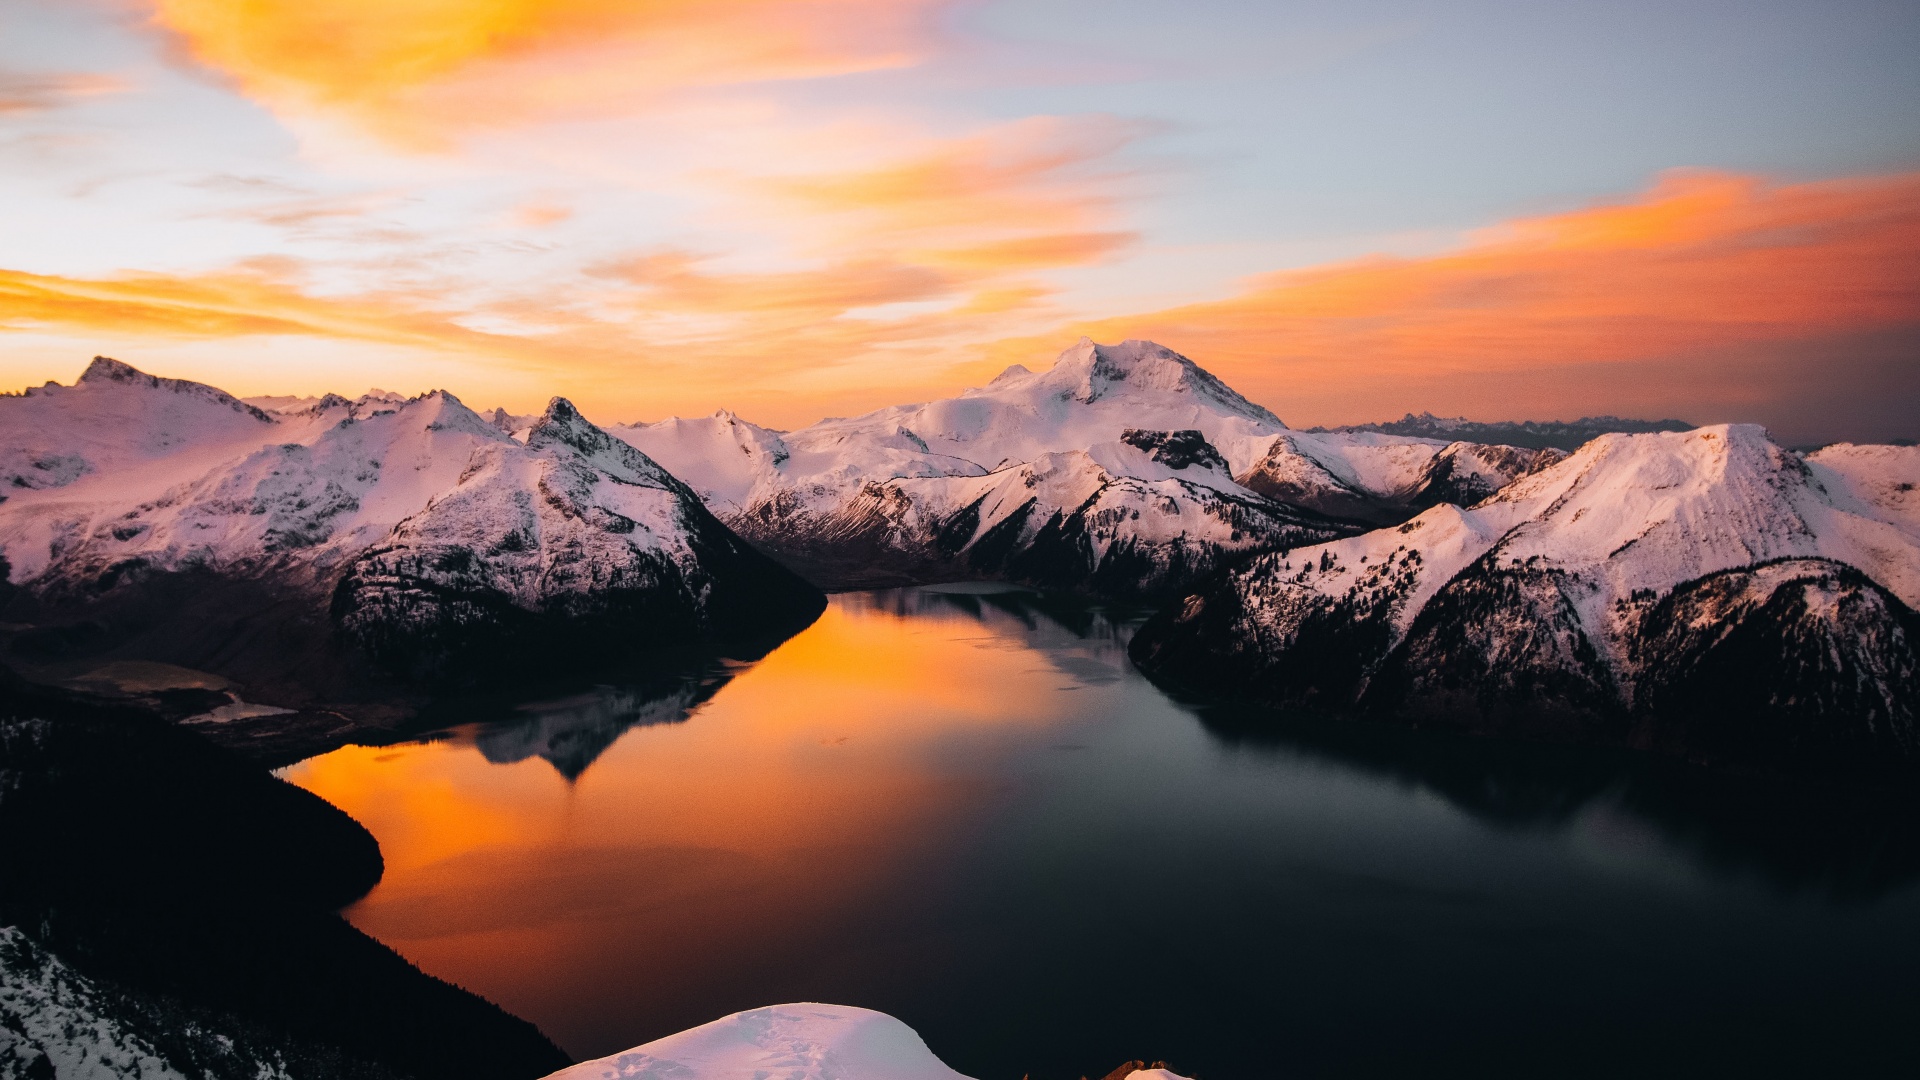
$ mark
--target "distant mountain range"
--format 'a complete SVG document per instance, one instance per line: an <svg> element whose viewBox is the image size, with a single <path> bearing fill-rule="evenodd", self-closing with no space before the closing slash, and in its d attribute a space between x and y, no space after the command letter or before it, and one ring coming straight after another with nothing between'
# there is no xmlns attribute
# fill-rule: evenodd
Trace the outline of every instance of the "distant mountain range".
<svg viewBox="0 0 1920 1080"><path fill-rule="evenodd" d="M1341 433L1372 432L1421 438L1455 440L1539 449L1548 448L1571 451L1601 435L1616 433L1644 433L1691 430L1695 425L1676 419L1647 421L1608 416L1585 417L1571 421L1515 421L1477 422L1459 418L1441 418L1429 413L1407 413L1401 420L1329 428L1315 427L1307 431Z"/></svg>
<svg viewBox="0 0 1920 1080"><path fill-rule="evenodd" d="M1103 345L1082 339L1042 373L1016 366L963 395L778 432L721 410L708 417L598 427L558 397L541 416L474 413L450 395L240 399L98 358L77 383L0 398L0 603L11 657L57 665L81 656L138 656L218 672L250 687L320 701L316 673L379 672L408 684L459 684L514 670L591 666L678 647L762 648L811 620L828 589L988 578L1164 607L1134 643L1136 662L1159 678L1207 693L1550 737L1618 742L1709 756L1744 743L1904 759L1916 754L1913 606L1920 601L1920 449L1838 446L1803 456L1774 445L1760 428L1592 418L1563 423L1479 423L1413 415L1389 424L1295 431L1187 358L1148 341Z"/></svg>

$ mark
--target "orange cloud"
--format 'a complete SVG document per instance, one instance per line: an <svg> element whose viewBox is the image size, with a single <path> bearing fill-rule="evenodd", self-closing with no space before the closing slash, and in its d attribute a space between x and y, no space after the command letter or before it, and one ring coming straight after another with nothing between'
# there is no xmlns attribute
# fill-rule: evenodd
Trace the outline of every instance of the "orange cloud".
<svg viewBox="0 0 1920 1080"><path fill-rule="evenodd" d="M1043 338L1001 342L992 348L992 365L1051 352L1067 334L1155 338L1200 358L1240 388L1279 406L1306 398L1351 409L1396 380L1449 378L1686 357L1700 352L1920 325L1920 174L1779 185L1748 176L1689 172L1671 174L1638 200L1520 221L1485 231L1457 252L1417 259L1376 258L1259 277L1231 299L1079 324Z"/></svg>
<svg viewBox="0 0 1920 1080"><path fill-rule="evenodd" d="M505 404L523 411L539 407L554 392L574 397L596 415L624 418L710 411L720 401L777 422L801 423L853 400L869 407L887 403L896 394L924 396L940 389L961 342L990 336L998 314L1020 305L1006 301L961 315L934 310L891 321L849 317L853 309L918 300L947 291L949 280L931 270L889 263L851 264L804 272L710 274L682 253L664 253L605 269L602 276L616 282L594 317L574 308L580 289L569 284L503 301L462 307L445 296L391 290L340 297L311 295L286 268L239 268L197 275L134 274L102 279L69 278L0 269L0 330L64 338L77 358L104 350L104 338L240 343L265 335L337 342L343 361L368 344L387 346L388 381L444 386L449 360L470 373L450 389L510 395ZM243 392L318 392L334 388L324 366L286 374L300 385L250 383ZM168 367L167 374L219 382L232 372L233 362L207 352L184 368ZM529 390L524 379L502 379L509 372L535 377ZM914 348L908 361L893 350ZM476 329L506 325L511 333Z"/></svg>
<svg viewBox="0 0 1920 1080"><path fill-rule="evenodd" d="M810 321L836 317L856 308L932 299L951 291L956 281L927 268L879 260L852 262L811 270L770 273L707 273L698 269L698 259L684 252L664 252L632 259L600 271L638 287L640 306L663 314L788 314Z"/></svg>
<svg viewBox="0 0 1920 1080"><path fill-rule="evenodd" d="M1136 241L1139 237L1133 232L1108 231L1100 232L1046 233L951 249L930 251L920 254L927 261L959 268L978 270L1022 269L1085 265L1103 261Z"/></svg>
<svg viewBox="0 0 1920 1080"><path fill-rule="evenodd" d="M932 0L329 0L154 0L153 23L173 33L194 60L228 74L250 95L281 108L344 110L386 135L408 142L432 141L441 129L515 122L563 110L618 108L621 102L674 89L853 72L905 64L923 47Z"/></svg>
<svg viewBox="0 0 1920 1080"><path fill-rule="evenodd" d="M262 272L240 270L189 276L134 274L108 279L77 279L0 269L0 328L19 330L74 326L96 333L208 338L276 334L371 340L405 345L480 344L493 337L458 326L446 316L375 297L332 299L310 296L292 284Z"/></svg>
<svg viewBox="0 0 1920 1080"><path fill-rule="evenodd" d="M1610 411L1760 420L1789 415L1811 387L1829 386L1823 416L1874 407L1893 417L1920 338L1920 174L1784 185L1736 175L1687 173L1668 177L1638 199L1489 228L1456 251L1427 258L1370 259L1262 276L1231 298L1141 314L1069 323L1025 270L1103 256L1128 237L1104 230L1033 232L942 246L963 233L936 225L892 251L879 242L805 269L736 271L684 251L658 251L596 269L587 279L542 283L487 303L456 303L453 291L320 297L301 289L296 268L260 266L194 276L134 275L93 281L0 270L0 329L70 333L79 356L102 334L213 340L279 335L396 345L467 365L478 382L509 370L540 386L505 403L526 410L556 391L576 398L593 415L624 419L703 413L720 404L780 426L953 391L1009 362L1043 363L1080 332L1105 340L1149 336L1183 350L1295 423L1338 422L1421 408L1507 415Z"/></svg>
<svg viewBox="0 0 1920 1080"><path fill-rule="evenodd" d="M1098 116L1073 118L1033 118L971 136L941 140L924 150L895 160L829 174L776 178L762 185L793 212L828 218L843 234L891 239L957 237L958 254L989 252L1008 239L1033 243L1037 236L1053 237L1053 248L1073 245L1066 262L1085 261L1088 242L1111 245L1125 234L1094 235L1088 227L1103 224L1113 201L1101 188L1113 177L1101 175L1098 164L1139 134L1133 125ZM1045 249L1030 249L1018 255L1026 262Z"/></svg>

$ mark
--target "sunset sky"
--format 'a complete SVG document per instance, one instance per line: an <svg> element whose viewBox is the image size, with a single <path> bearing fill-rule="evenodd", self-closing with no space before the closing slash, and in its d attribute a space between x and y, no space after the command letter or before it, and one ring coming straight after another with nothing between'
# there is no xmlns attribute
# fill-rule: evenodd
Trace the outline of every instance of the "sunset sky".
<svg viewBox="0 0 1920 1080"><path fill-rule="evenodd" d="M1150 337L1188 354L1294 425L1385 419L1419 409L1484 419L1625 415L1765 422L1787 441L1920 437L1920 7L1908 0L1425 3L1017 0L0 0L0 389L73 378L96 352L245 394L449 388L473 406L532 411L562 393L605 422L732 410L780 428L962 390L1014 361L1040 367L1076 338Z"/></svg>

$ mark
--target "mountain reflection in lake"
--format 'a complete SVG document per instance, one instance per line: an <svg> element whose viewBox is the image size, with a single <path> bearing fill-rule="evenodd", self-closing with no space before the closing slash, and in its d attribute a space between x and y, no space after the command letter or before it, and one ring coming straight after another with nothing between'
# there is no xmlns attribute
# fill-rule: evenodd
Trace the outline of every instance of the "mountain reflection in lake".
<svg viewBox="0 0 1920 1080"><path fill-rule="evenodd" d="M1097 1076L1128 1057L1161 1058L1207 1078L1504 1070L1553 1075L1608 1072L1627 1064L1853 1071L1910 1056L1920 944L1920 843L1909 804L1883 797L1716 777L1616 757L1180 706L1146 683L1125 661L1126 621L1033 594L985 589L920 589L839 595L818 623L755 664L717 664L645 687L599 687L559 700L513 705L420 743L336 751L285 773L355 815L381 839L388 873L349 918L423 967L530 1018L577 1056L601 1055L746 1007L802 999L859 1004L900 1015L958 1070L982 1078Z"/></svg>

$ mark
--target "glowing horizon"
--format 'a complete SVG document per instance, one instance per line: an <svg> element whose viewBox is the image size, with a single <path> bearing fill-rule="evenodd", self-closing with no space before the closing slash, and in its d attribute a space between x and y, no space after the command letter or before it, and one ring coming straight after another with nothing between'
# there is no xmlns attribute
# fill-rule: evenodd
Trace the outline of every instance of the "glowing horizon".
<svg viewBox="0 0 1920 1080"><path fill-rule="evenodd" d="M0 387L70 381L95 353L245 395L447 389L476 407L530 412L563 395L597 419L628 421L728 410L777 428L960 392L1015 362L1038 368L1079 337L1150 338L1184 353L1295 425L1367 421L1423 410L1490 420L1615 414L1766 422L1796 439L1920 437L1920 101L1901 57L1920 19L1861 0L1825 21L1781 7L1739 19L1705 4L1550 16L1503 4L1442 15L1418 5L1199 5L1177 21L1149 7L908 0L355 2L104 0L79 6L8 2L0 12L0 153L10 154L0 268Z"/></svg>

